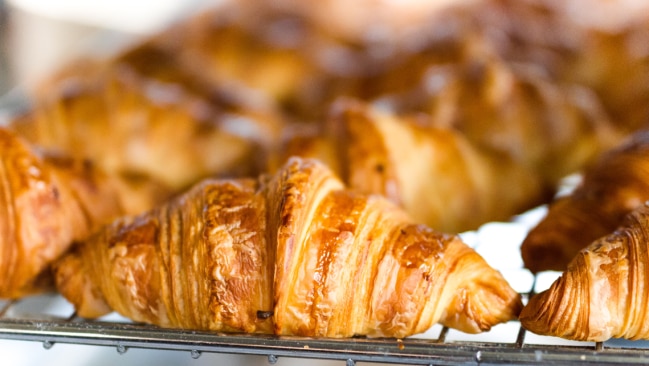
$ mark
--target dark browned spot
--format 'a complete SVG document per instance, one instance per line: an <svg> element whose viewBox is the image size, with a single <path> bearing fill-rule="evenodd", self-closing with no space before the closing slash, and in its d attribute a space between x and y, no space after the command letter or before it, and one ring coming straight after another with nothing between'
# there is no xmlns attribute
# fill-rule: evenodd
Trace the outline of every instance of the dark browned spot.
<svg viewBox="0 0 649 366"><path fill-rule="evenodd" d="M257 318L260 319L267 319L273 316L275 312L271 311L264 311L258 310L257 313Z"/></svg>

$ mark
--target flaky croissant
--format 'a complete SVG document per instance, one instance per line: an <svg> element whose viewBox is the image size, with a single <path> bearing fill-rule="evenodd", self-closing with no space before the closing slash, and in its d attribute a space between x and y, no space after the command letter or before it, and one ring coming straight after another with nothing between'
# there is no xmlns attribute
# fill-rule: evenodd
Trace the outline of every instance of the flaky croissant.
<svg viewBox="0 0 649 366"><path fill-rule="evenodd" d="M556 187L561 178L578 170L593 160L600 153L618 144L622 137L620 131L613 125L596 97L586 89L577 86L559 84L546 77L535 68L527 65L511 65L488 51L480 50L473 56L459 62L445 65L432 65L420 81L420 88L414 88L410 94L397 95L387 101L397 110L405 112L415 110L427 113L434 124L456 129L465 136L467 140L479 149L497 152L511 156L514 161L539 174L548 187Z"/></svg>
<svg viewBox="0 0 649 366"><path fill-rule="evenodd" d="M436 232L424 226L413 224L404 212L380 196L369 196L344 189L343 184L322 164L314 160L293 158L270 179L208 180L198 184L184 195L146 214L118 220L100 231L61 260L55 268L57 287L75 306L81 317L95 317L113 309L132 319L164 326L219 331L256 332L306 336L346 337L357 335L403 337L427 330L435 321L469 332L478 332L516 316L521 306L520 296L509 286L502 276L457 237Z"/></svg>
<svg viewBox="0 0 649 366"><path fill-rule="evenodd" d="M78 158L90 159L107 173L145 175L175 189L183 189L204 177L215 175L246 175L256 173L260 153L277 133L279 122L272 112L261 109L245 108L229 102L216 105L215 101L173 82L159 81L139 74L136 69L123 64L106 64L102 62L86 61L73 70L65 70L47 82L35 96L31 109L11 123L10 127L34 144Z"/></svg>
<svg viewBox="0 0 649 366"><path fill-rule="evenodd" d="M628 215L624 223L614 232L595 241L582 251L571 261L563 275L547 290L532 297L521 313L520 320L525 328L535 333L577 340L604 341L610 338L649 339L649 322L645 321L649 313L648 303L649 279L646 268L649 261L648 239L649 206L645 204Z"/></svg>
<svg viewBox="0 0 649 366"><path fill-rule="evenodd" d="M150 208L153 202L167 197L163 188L158 189L145 183L135 187L128 182L108 177L87 163L60 156L42 156L20 138L4 129L0 129L0 239L0 298L15 298L48 288L47 267L68 249L73 241L84 239L90 232L118 216Z"/></svg>
<svg viewBox="0 0 649 366"><path fill-rule="evenodd" d="M582 182L571 194L558 198L550 204L548 214L528 234L520 247L525 266L534 272L546 270L564 270L566 266L579 251L596 239L609 233L619 226L626 215L649 199L649 132L642 131L633 135L618 147L605 153L591 166L584 171Z"/></svg>
<svg viewBox="0 0 649 366"><path fill-rule="evenodd" d="M539 176L504 154L490 154L478 149L455 129L427 125L422 116L400 116L359 101L345 99L339 101L333 106L330 119L323 130L308 130L303 127L287 134L286 139L271 165L277 167L290 156L298 156L316 158L324 162L335 171L350 188L368 194L381 194L405 209L415 221L423 223L440 231L456 233L477 228L481 224L496 220L505 220L543 202L550 197Z"/></svg>

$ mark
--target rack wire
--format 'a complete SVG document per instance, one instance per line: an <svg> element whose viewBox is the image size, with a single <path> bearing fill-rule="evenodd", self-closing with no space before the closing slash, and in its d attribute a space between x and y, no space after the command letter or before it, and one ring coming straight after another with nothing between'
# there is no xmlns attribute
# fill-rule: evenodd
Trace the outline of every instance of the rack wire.
<svg viewBox="0 0 649 366"><path fill-rule="evenodd" d="M645 342L629 342L614 340L607 342L566 342L550 337L541 337L534 335L534 339L527 339L530 334L515 321L503 325L513 341L491 340L488 332L476 340L471 340L470 336L462 337L445 327L438 327L425 334L429 338L381 339L368 338L332 339L242 334L230 334L174 329L165 329L150 325L133 323L124 319L110 320L88 320L77 317L72 310L70 315L48 314L44 305L51 301L65 301L57 295L43 295L39 307L24 300L0 303L0 339L6 339L39 342L47 349L58 343L115 347L120 354L131 348L186 351L194 358L199 358L204 352L266 356L271 365L280 357L337 360L351 366L358 362L418 365L527 364L595 364L614 365L649 364L649 351Z"/></svg>

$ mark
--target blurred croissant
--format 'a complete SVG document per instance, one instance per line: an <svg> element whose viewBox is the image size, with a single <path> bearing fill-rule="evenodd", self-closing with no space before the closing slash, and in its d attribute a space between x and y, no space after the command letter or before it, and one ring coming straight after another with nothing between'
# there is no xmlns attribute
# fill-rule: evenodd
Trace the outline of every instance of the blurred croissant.
<svg viewBox="0 0 649 366"><path fill-rule="evenodd" d="M649 199L649 132L643 130L633 135L618 147L606 153L584 171L582 183L570 194L553 201L545 218L534 228L529 233L523 242L521 248L522 256L526 267L535 272L546 270L564 270L569 261L583 248L596 239L609 233L619 226L626 215Z"/></svg>
<svg viewBox="0 0 649 366"><path fill-rule="evenodd" d="M471 144L483 151L509 155L515 162L539 174L548 187L556 187L561 178L582 168L602 152L621 142L622 134L612 123L596 97L586 89L578 86L555 83L530 65L510 65L489 51L480 49L475 51L467 51L466 60L450 64L431 65L411 93L385 98L384 103L398 112L419 111L428 114L433 124L455 129L464 135Z"/></svg>
<svg viewBox="0 0 649 366"><path fill-rule="evenodd" d="M215 175L247 175L255 173L260 165L259 154L277 133L278 121L270 111L228 103L215 104L215 98L211 99L179 84L149 78L138 73L136 69L119 64L110 66L100 62L84 61L74 68L62 71L44 83L34 97L31 109L11 123L10 127L29 141L46 149L83 159L89 159L106 172L113 174L135 174L149 177L177 190L184 189L202 178Z"/></svg>
<svg viewBox="0 0 649 366"><path fill-rule="evenodd" d="M43 156L15 135L4 129L0 129L0 186L2 193L0 197L0 254L0 298L13 298L48 289L48 266L69 248L73 241L83 239L95 229L120 215L148 209L157 201L167 197L167 193L163 187L141 181L134 185L127 180L106 176L86 162L59 156Z"/></svg>
<svg viewBox="0 0 649 366"><path fill-rule="evenodd" d="M583 250L571 261L563 275L547 290L532 297L521 313L520 320L525 328L535 333L585 341L604 341L610 338L649 339L649 324L646 320L649 313L649 285L646 267L649 260L648 241L649 207L645 204L630 213L623 224L614 232L595 241Z"/></svg>
<svg viewBox="0 0 649 366"><path fill-rule="evenodd" d="M594 91L610 116L613 124L627 133L647 126L649 115L649 4L643 1L627 0L591 0L587 4L580 0L474 0L470 1L457 1L441 11L430 14L428 21L418 33L421 39L426 37L437 47L450 44L464 43L469 40L485 45L510 64L531 64L537 67L554 82L583 85Z"/></svg>
<svg viewBox="0 0 649 366"><path fill-rule="evenodd" d="M337 31L320 23L314 18L329 17L322 13L324 4L314 7L309 4L298 4L287 6L274 2L244 0L240 1L225 1L214 7L190 17L153 36L114 58L111 62L136 68L139 74L168 82L181 84L193 90L217 94L217 98L235 99L239 102L269 104L291 121L308 122L321 120L333 96L342 93L353 87L361 75L366 75L371 68L371 56L364 50L360 52L356 49L362 46L333 34Z"/></svg>
<svg viewBox="0 0 649 366"><path fill-rule="evenodd" d="M521 306L520 296L509 286L502 276L457 237L440 233L412 222L404 212L380 196L369 196L348 190L324 165L314 160L293 158L271 178L203 181L182 196L145 214L121 219L105 227L58 262L55 269L57 289L74 304L81 317L97 317L113 309L134 320L163 326L216 331L255 332L307 336L346 337L357 335L403 337L424 331L437 322L468 332L479 332L517 316Z"/></svg>
<svg viewBox="0 0 649 366"><path fill-rule="evenodd" d="M457 233L473 229L486 222L506 219L546 201L550 193L543 185L539 176L504 154L489 154L478 149L455 129L431 126L422 116L400 116L359 101L345 99L339 101L333 106L330 119L323 129L314 130L302 127L286 133L286 142L282 144L271 164L271 170L275 169L290 156L318 158L334 170L350 188L368 194L381 194L405 209L413 219L443 232Z"/></svg>

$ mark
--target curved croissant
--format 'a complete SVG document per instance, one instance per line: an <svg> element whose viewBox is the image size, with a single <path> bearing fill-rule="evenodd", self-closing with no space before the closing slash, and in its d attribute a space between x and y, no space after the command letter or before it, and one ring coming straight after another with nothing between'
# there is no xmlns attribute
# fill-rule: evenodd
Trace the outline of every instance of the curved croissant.
<svg viewBox="0 0 649 366"><path fill-rule="evenodd" d="M570 263L564 274L546 291L532 297L520 315L520 321L525 328L535 333L556 336L575 340L604 341L610 338L649 339L649 323L645 320L649 314L649 279L646 268L649 258L648 241L649 207L645 204L629 214L623 225L611 234L598 239L580 252Z"/></svg>
<svg viewBox="0 0 649 366"><path fill-rule="evenodd" d="M526 267L535 272L546 270L564 270L569 261L582 249L596 239L609 233L619 226L626 215L649 199L649 132L639 132L633 135L618 147L605 153L591 166L584 171L582 182L573 192L552 202L545 218L529 232L521 247L522 256Z"/></svg>
<svg viewBox="0 0 649 366"><path fill-rule="evenodd" d="M551 0L479 0L456 2L442 11L432 14L420 38L429 33L433 43L447 44L460 43L473 38L493 49L501 57L511 64L520 63L538 65L553 81L573 83L586 86L597 94L615 126L627 132L633 131L646 126L649 113L649 34L649 6L644 2L620 0L593 0L586 8L580 0L555 1Z"/></svg>
<svg viewBox="0 0 649 366"><path fill-rule="evenodd" d="M343 184L323 165L315 160L293 158L270 179L208 180L198 184L184 195L144 215L121 219L106 227L61 260L56 267L57 288L76 306L79 316L95 317L113 309L132 319L164 326L217 331L261 332L288 335L342 337L357 335L401 337L425 331L436 321L469 332L478 332L516 316L521 306L520 297L479 255L454 236L442 234L412 222L402 211L380 196L369 196L344 189Z"/></svg>
<svg viewBox="0 0 649 366"><path fill-rule="evenodd" d="M443 232L457 233L476 228L483 223L496 220L504 220L546 201L551 191L542 185L541 180L534 172L515 162L506 154L490 154L476 148L464 136L454 129L427 125L425 120L412 116L399 116L362 102L346 99L338 101L333 107L331 117L323 130L312 131L303 127L289 133L274 162L274 166L292 156L318 158L334 170L350 188L369 194L381 194L402 207L413 219Z"/></svg>
<svg viewBox="0 0 649 366"><path fill-rule="evenodd" d="M138 73L137 68L121 63L107 65L100 62L87 61L71 70L65 70L43 85L42 90L35 96L31 110L11 123L10 127L32 143L76 158L89 159L108 173L145 175L179 191L206 176L231 174L242 175L254 174L260 165L259 154L277 133L279 122L270 111L223 103L219 105L212 99L176 82L153 79Z"/></svg>
<svg viewBox="0 0 649 366"><path fill-rule="evenodd" d="M545 76L532 66L508 64L487 50L477 50L474 54L468 53L465 60L451 64L431 65L412 93L394 97L389 100L396 110L405 112L416 110L428 114L435 125L456 129L472 144L481 151L494 152L510 156L514 161L530 170L538 173L548 187L556 187L562 178L582 168L602 152L618 144L622 135L610 120L596 97L586 89L576 86L557 83Z"/></svg>
<svg viewBox="0 0 649 366"><path fill-rule="evenodd" d="M150 208L153 202L166 196L164 188L142 182L133 185L128 181L107 177L87 163L60 156L42 156L20 138L4 129L0 130L0 298L15 298L48 288L48 277L46 271L49 265L68 249L73 241L83 239L93 230L118 216Z"/></svg>

